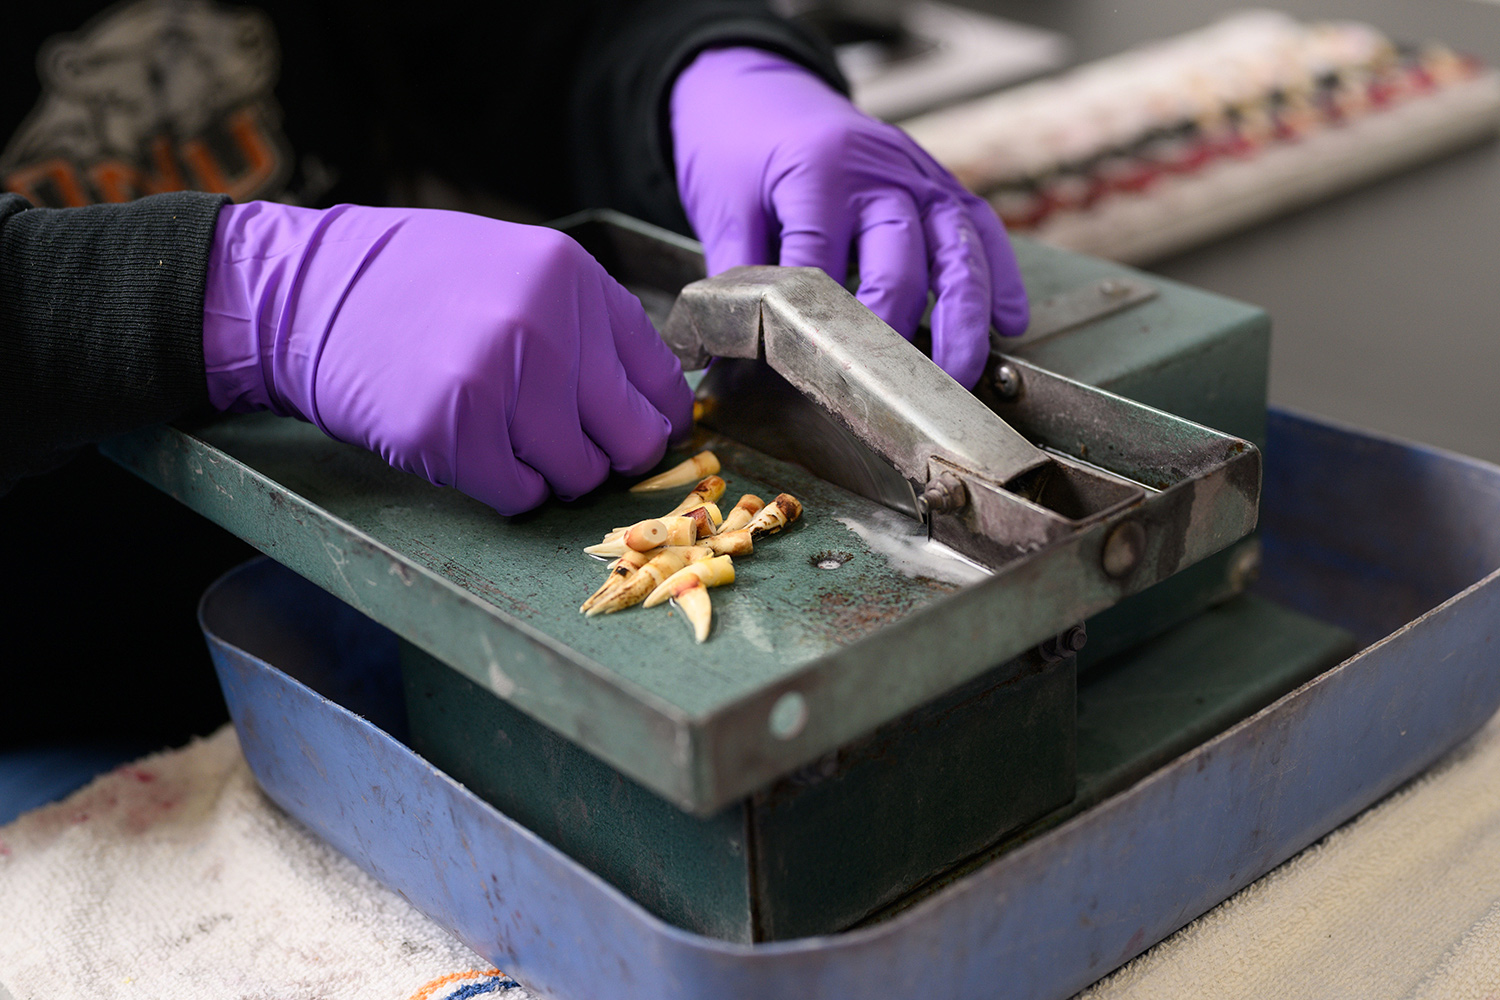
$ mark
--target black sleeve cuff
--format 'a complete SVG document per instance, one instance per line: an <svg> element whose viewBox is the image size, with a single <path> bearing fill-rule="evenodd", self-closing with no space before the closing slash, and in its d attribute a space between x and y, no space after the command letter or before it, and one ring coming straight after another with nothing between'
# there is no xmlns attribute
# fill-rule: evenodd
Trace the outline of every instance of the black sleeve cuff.
<svg viewBox="0 0 1500 1000"><path fill-rule="evenodd" d="M56 466L79 447L131 429L176 418L208 400L202 348L202 314L208 259L219 211L226 196L172 192L126 204L38 210L16 195L0 196L0 427L0 492L17 478Z"/></svg>
<svg viewBox="0 0 1500 1000"><path fill-rule="evenodd" d="M577 188L582 205L614 208L688 235L692 233L678 196L672 159L669 112L670 90L679 72L703 49L742 44L773 51L804 65L844 93L849 92L828 44L811 32L770 12L763 3L746 0L713 0L691 3L658 0L637 11L629 22L591 44L573 95L571 136Z"/></svg>

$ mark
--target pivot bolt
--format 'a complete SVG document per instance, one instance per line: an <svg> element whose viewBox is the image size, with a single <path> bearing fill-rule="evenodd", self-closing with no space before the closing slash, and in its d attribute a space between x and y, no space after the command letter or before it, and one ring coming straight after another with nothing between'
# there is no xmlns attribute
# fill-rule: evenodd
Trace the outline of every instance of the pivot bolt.
<svg viewBox="0 0 1500 1000"><path fill-rule="evenodd" d="M996 370L993 377L993 383L995 390L1000 397L1007 400L1016 398L1020 394L1021 388L1021 373L1011 364L1001 364Z"/></svg>
<svg viewBox="0 0 1500 1000"><path fill-rule="evenodd" d="M1109 534L1104 543L1102 555L1102 568L1107 576L1114 579L1123 578L1136 568L1144 554L1146 545L1146 535L1143 527L1137 521L1127 521L1116 526Z"/></svg>
<svg viewBox="0 0 1500 1000"><path fill-rule="evenodd" d="M1107 298L1114 299L1121 298L1130 293L1130 285L1118 278L1109 278L1101 281L1098 287L1100 292Z"/></svg>
<svg viewBox="0 0 1500 1000"><path fill-rule="evenodd" d="M1046 662L1052 663L1076 654L1084 648L1087 642L1087 634L1085 625L1080 623L1055 636L1043 641L1038 647L1038 651Z"/></svg>
<svg viewBox="0 0 1500 1000"><path fill-rule="evenodd" d="M919 504L927 513L945 513L961 509L967 502L966 490L962 481L951 472L944 472L929 482L919 498Z"/></svg>

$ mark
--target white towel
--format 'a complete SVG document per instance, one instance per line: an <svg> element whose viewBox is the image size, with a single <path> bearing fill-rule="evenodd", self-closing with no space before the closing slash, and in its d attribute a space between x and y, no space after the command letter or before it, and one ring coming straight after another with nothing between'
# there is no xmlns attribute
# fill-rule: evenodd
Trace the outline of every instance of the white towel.
<svg viewBox="0 0 1500 1000"><path fill-rule="evenodd" d="M62 803L26 815L0 831L0 999L7 987L16 1000L241 997L431 1000L503 991L508 1000L531 996L288 818L259 792L229 729L181 750L162 754L106 775ZM1374 998L1490 1000L1500 996L1500 723L1498 718L1436 768L1079 996L1079 1000Z"/></svg>
<svg viewBox="0 0 1500 1000"><path fill-rule="evenodd" d="M1205 1000L1333 998L1397 1000L1493 1000L1500 995L1500 720L1499 716L1435 768L1080 995L1078 1000L1166 1000L1191 997Z"/></svg>
<svg viewBox="0 0 1500 1000"><path fill-rule="evenodd" d="M260 792L241 754L233 729L227 726L211 737L110 772L64 801L24 815L0 831L0 988L19 1000L100 1000L201 1000L206 997L273 997L288 1000L431 1000L494 994L520 1000L529 994L395 894L387 890L286 816Z"/></svg>

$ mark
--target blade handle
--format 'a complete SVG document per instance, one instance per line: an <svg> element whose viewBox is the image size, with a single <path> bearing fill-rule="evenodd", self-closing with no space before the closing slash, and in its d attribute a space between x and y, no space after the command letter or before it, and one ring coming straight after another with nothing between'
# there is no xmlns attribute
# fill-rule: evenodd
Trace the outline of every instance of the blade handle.
<svg viewBox="0 0 1500 1000"><path fill-rule="evenodd" d="M820 269L747 265L683 287L661 335L687 367L702 367L710 356L761 359L910 480L927 483L941 472L931 465L934 457L1001 485L1049 460L1045 455Z"/></svg>

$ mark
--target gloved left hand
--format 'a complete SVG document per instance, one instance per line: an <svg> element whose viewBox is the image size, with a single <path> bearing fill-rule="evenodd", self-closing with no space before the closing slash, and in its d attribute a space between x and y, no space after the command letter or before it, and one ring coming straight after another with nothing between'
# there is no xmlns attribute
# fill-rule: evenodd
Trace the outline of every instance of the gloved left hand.
<svg viewBox="0 0 1500 1000"><path fill-rule="evenodd" d="M852 245L857 249L860 279L857 298L905 337L913 337L927 304L929 287L937 295L931 318L934 361L963 385L973 388L988 359L990 323L1006 337L1024 333L1028 320L1027 301L1013 254L999 218L983 200L970 193L899 128L869 118L810 70L766 50L733 47L703 51L678 75L671 94L671 131L679 194L690 223L705 245L709 274L746 263L820 267L842 283L848 270Z"/></svg>

